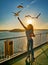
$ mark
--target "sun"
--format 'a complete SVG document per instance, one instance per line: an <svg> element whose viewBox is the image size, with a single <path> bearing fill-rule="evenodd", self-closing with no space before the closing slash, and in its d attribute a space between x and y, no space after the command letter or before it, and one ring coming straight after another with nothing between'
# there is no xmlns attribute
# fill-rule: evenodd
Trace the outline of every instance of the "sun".
<svg viewBox="0 0 48 65"><path fill-rule="evenodd" d="M32 24L33 21L30 19L28 19L27 22L27 24Z"/></svg>

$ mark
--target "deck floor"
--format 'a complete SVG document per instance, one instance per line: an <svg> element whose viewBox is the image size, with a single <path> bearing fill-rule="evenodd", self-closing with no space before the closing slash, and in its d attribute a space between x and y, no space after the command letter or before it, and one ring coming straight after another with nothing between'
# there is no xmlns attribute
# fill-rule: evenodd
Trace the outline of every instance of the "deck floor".
<svg viewBox="0 0 48 65"><path fill-rule="evenodd" d="M31 62L32 64L33 65L48 65L48 44L44 45L36 50L35 50L34 54L35 58L35 61L33 63L31 61L30 64L26 64L25 59L27 58L25 57L22 59L21 59L13 64L11 65L31 65Z"/></svg>

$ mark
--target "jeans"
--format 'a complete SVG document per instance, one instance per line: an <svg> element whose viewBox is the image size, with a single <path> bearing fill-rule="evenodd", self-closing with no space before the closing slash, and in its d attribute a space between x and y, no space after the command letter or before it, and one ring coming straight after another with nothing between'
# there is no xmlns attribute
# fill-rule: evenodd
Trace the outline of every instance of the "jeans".
<svg viewBox="0 0 48 65"><path fill-rule="evenodd" d="M34 59L34 54L33 43L33 39L32 38L28 40L27 49L28 52L31 51L32 59ZM30 51L29 49L30 47ZM29 53L28 54L29 56Z"/></svg>

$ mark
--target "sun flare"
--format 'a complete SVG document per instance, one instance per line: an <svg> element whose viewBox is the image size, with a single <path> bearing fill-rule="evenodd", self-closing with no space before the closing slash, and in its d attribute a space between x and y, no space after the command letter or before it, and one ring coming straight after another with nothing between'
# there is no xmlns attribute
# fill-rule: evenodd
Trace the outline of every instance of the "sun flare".
<svg viewBox="0 0 48 65"><path fill-rule="evenodd" d="M27 24L32 24L33 21L30 19L28 19L27 22Z"/></svg>

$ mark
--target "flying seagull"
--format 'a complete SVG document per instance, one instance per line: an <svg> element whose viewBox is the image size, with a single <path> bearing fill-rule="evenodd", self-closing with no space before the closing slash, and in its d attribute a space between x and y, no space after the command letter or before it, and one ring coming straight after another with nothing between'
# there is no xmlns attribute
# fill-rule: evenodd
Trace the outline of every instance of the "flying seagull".
<svg viewBox="0 0 48 65"><path fill-rule="evenodd" d="M14 16L19 16L19 14L21 11L21 10L17 12L15 13L16 12L11 12L14 13Z"/></svg>
<svg viewBox="0 0 48 65"><path fill-rule="evenodd" d="M38 17L42 14L40 13L35 17L33 17L29 15L24 16L27 17L31 17L32 19L36 18L34 19L38 19Z"/></svg>
<svg viewBox="0 0 48 65"><path fill-rule="evenodd" d="M17 8L23 8L23 6L22 5L18 5Z"/></svg>

